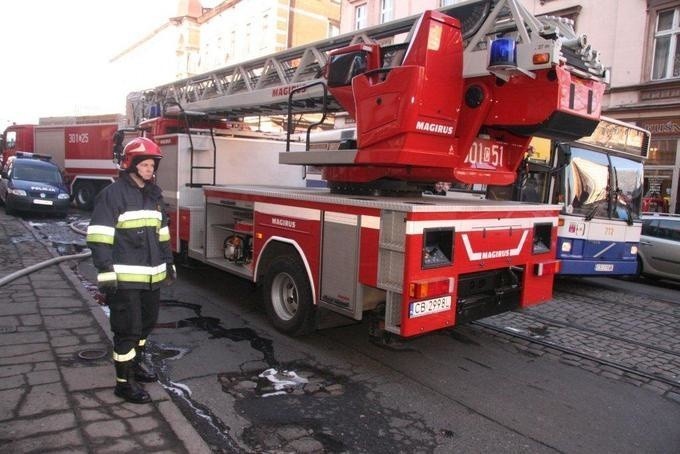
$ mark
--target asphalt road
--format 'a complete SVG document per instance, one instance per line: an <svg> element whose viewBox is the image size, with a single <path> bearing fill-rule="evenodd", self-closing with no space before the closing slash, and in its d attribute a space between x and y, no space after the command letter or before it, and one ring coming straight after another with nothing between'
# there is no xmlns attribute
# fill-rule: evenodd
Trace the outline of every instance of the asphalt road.
<svg viewBox="0 0 680 454"><path fill-rule="evenodd" d="M217 448L221 441L252 451L290 447L289 440L314 439L325 452L530 452L665 453L680 452L680 404L642 387L608 378L564 363L551 355L539 356L518 350L511 342L470 326L422 337L390 349L369 342L366 323L325 330L301 339L288 338L271 329L257 303L259 294L245 281L208 268L180 270L181 282L166 291L161 324L152 337L159 355L168 359L158 363L168 381L186 386L192 391L187 404L209 410L211 422L202 421L204 433ZM290 387L283 395L266 396L274 390L263 385L260 374L270 368L293 371L319 386ZM166 350L182 352L172 358Z"/></svg>
<svg viewBox="0 0 680 454"><path fill-rule="evenodd" d="M370 343L365 322L324 330L303 338L291 338L272 330L257 302L260 295L249 282L202 265L192 268L180 267L178 283L164 290L160 322L150 339L154 362L166 389L216 452L257 452L448 453L453 452L680 453L680 401L646 387L571 364L562 357L527 348L527 341L513 340L471 325L425 336L388 348ZM644 282L615 281L611 287L623 294L648 290ZM676 285L653 287L655 294L680 300ZM79 267L85 280L95 275L89 263ZM41 224L48 237L52 231Z"/></svg>

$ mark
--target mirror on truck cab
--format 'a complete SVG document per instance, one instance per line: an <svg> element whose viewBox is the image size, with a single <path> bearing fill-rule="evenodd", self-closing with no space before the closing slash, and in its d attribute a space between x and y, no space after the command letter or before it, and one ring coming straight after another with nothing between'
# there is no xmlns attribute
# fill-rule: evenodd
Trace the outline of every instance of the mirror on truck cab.
<svg viewBox="0 0 680 454"><path fill-rule="evenodd" d="M119 129L114 133L113 138L113 159L115 163L119 163L122 156L123 146L123 142L125 135L125 130Z"/></svg>

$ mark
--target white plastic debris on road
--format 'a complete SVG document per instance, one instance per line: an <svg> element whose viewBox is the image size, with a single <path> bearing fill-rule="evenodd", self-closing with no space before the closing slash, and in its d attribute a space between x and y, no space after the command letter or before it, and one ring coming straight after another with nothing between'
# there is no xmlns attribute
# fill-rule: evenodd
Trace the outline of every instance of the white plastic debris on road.
<svg viewBox="0 0 680 454"><path fill-rule="evenodd" d="M280 372L274 368L270 368L259 374L259 378L266 378L272 385L275 391L270 393L262 394L262 397L267 397L286 394L288 389L300 387L308 383L308 380L300 376L294 371L285 370Z"/></svg>

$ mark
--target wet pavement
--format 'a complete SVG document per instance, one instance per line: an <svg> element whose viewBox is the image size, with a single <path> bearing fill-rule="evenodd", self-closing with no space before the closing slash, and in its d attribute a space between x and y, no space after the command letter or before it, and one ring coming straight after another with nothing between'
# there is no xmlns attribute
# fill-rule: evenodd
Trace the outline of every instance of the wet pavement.
<svg viewBox="0 0 680 454"><path fill-rule="evenodd" d="M149 405L124 404L113 395L113 370L107 321L86 266L71 271L69 262L45 269L0 288L0 432L0 451L43 452L46 443L62 452L265 452L269 453L420 452L594 452L605 433L629 432L638 435L615 415L628 413L634 424L653 406L659 414L677 416L680 389L659 379L675 380L679 366L672 354L680 349L676 305L632 292L621 299L620 292L558 284L555 301L518 313L501 314L483 321L524 333L529 340L493 333L477 326L461 327L410 341L401 352L374 348L366 340L363 326L324 332L295 342L264 327L252 304L255 296L249 283L212 270L183 270L183 281L163 293L161 317L147 348L160 381L148 387L155 401ZM23 222L0 213L0 277L54 255L80 252L85 244L81 235L69 228L83 220L76 214L66 222L35 219ZM642 370L660 379L646 378L556 349L556 345L574 349ZM522 383L523 374L529 375L524 391L509 393L521 402L507 400L500 377L511 377L511 382ZM612 397L625 391L627 398L603 397L604 411L582 403L601 391L604 382ZM608 440L602 446L630 447L617 452L634 452L626 441ZM522 412L526 408L537 409L544 426ZM624 387L630 385L652 391L652 397ZM551 395L548 390L563 385L563 395ZM552 342L555 347L541 346L530 339ZM516 422L525 416L532 422L526 425ZM636 449L640 452L665 452L658 449ZM572 420L569 416L576 408L580 414ZM598 429L590 428L590 421L598 421ZM552 377L565 377L563 384Z"/></svg>
<svg viewBox="0 0 680 454"><path fill-rule="evenodd" d="M131 452L197 453L211 451L159 384L145 385L154 400L151 404L137 405L126 403L113 395L114 376L108 320L103 310L81 284L65 262L44 268L0 287L0 451L21 453L40 452L104 452L121 453ZM41 221L32 221L33 226L0 211L0 277L54 257L59 252L52 248L48 221L41 230ZM83 238L75 237L60 242L57 246L77 250Z"/></svg>

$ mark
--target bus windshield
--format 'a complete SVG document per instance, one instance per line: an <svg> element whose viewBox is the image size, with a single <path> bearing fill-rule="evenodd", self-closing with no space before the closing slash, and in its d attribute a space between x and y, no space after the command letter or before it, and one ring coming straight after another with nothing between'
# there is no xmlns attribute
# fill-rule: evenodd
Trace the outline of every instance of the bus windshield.
<svg viewBox="0 0 680 454"><path fill-rule="evenodd" d="M565 169L565 208L568 213L582 215L587 219L598 218L616 218L630 221L639 217L642 192L642 179L643 168L642 163L627 159L581 148L574 146L571 150L571 161Z"/></svg>

